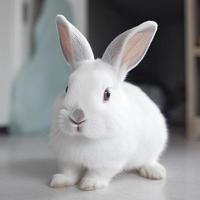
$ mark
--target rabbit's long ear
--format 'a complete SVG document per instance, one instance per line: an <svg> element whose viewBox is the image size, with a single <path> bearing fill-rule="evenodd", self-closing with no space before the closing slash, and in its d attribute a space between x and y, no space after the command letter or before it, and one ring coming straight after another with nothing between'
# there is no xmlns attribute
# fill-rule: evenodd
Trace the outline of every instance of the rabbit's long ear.
<svg viewBox="0 0 200 200"><path fill-rule="evenodd" d="M108 63L113 66L116 72L120 75L122 79L124 79L127 73L131 70L138 65L145 55L152 41L157 29L157 23L152 21L147 21L134 28L131 29L121 34L112 41L105 51L102 58L103 61Z"/></svg>
<svg viewBox="0 0 200 200"><path fill-rule="evenodd" d="M59 34L60 43L62 48L63 53L65 57L71 66L74 68L76 67L76 63L86 60L94 60L94 56L91 48L87 40L80 31L73 26L63 15L57 15L56 18L57 29Z"/></svg>

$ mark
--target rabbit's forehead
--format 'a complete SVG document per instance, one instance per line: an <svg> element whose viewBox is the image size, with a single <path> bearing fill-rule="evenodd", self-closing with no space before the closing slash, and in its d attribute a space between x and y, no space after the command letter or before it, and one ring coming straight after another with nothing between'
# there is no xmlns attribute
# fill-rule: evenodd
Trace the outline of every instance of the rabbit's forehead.
<svg viewBox="0 0 200 200"><path fill-rule="evenodd" d="M80 88L80 85L89 87L93 88L92 87L96 88L109 87L113 85L113 75L111 70L107 68L108 67L100 63L84 63L80 65L76 71L72 74L71 75L69 79L69 84L73 86L79 85Z"/></svg>

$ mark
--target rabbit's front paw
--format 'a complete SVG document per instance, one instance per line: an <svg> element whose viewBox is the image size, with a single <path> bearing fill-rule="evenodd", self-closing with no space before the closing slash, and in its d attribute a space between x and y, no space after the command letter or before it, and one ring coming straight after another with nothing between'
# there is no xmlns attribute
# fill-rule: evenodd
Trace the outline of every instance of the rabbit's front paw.
<svg viewBox="0 0 200 200"><path fill-rule="evenodd" d="M79 188L82 190L88 191L92 190L101 189L107 186L108 186L109 182L109 180L101 178L91 178L87 177L89 178L83 178L80 183Z"/></svg>
<svg viewBox="0 0 200 200"><path fill-rule="evenodd" d="M165 167L158 163L154 163L156 164L149 165L145 165L139 169L139 174L144 177L149 179L153 179L157 180L162 179L166 177L166 171Z"/></svg>
<svg viewBox="0 0 200 200"><path fill-rule="evenodd" d="M60 188L74 185L76 184L76 180L69 178L65 175L63 174L57 174L53 175L53 176L49 185L51 187L56 188Z"/></svg>

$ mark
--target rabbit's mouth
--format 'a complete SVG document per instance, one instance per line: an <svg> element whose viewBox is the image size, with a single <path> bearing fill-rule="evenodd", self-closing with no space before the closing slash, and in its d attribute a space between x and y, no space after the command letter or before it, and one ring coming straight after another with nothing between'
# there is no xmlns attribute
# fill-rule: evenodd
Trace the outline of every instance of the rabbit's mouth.
<svg viewBox="0 0 200 200"><path fill-rule="evenodd" d="M86 121L86 119L79 121L78 122L73 119L69 117L70 122L73 124L77 125L78 126L82 124Z"/></svg>
<svg viewBox="0 0 200 200"><path fill-rule="evenodd" d="M78 122L73 119L69 117L69 120L73 127L75 127L77 132L80 132L82 129L83 125L86 121L86 119L79 121Z"/></svg>

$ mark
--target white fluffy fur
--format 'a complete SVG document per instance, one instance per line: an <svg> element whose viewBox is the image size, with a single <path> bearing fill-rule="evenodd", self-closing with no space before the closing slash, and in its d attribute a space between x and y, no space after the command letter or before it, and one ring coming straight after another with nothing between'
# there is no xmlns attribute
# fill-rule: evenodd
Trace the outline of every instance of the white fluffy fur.
<svg viewBox="0 0 200 200"><path fill-rule="evenodd" d="M119 54L114 56L118 59L119 67L112 66L110 62L106 62L105 58L110 56L104 56L103 62L101 59L93 60L84 59L80 62L75 63L76 66L68 81L68 90L67 94L60 97L56 105L54 117L50 136L52 144L57 154L62 174L58 174L53 177L50 186L55 187L74 185L80 181L80 189L85 190L92 190L104 187L108 185L112 177L124 170L138 169L140 174L145 177L153 179L160 179L165 177L165 168L157 162L166 145L167 139L167 130L165 120L158 108L146 94L137 87L120 79L134 66L128 66L122 63L123 57L123 53L127 52L125 43L130 48L129 38L139 31L149 31L149 27L153 30L151 35L146 38L142 38L142 42L146 42L147 45L141 45L141 52L143 52L137 59L128 63L137 63L142 59L150 44L157 28L154 22L148 22L135 28L127 36L121 41L119 36L119 44L114 46L122 50L113 50ZM76 126L69 121L69 116L72 110L77 107L81 108L84 112L86 120L81 127L81 131L77 131ZM106 88L109 88L111 95L109 102L103 102L103 94ZM66 26L65 19L61 16L57 16L58 26L63 24ZM112 47L109 47L109 55L112 52ZM68 37L66 42L72 38ZM84 39L83 43L88 42ZM73 35L72 31L69 35ZM125 59L127 62L127 54Z"/></svg>

